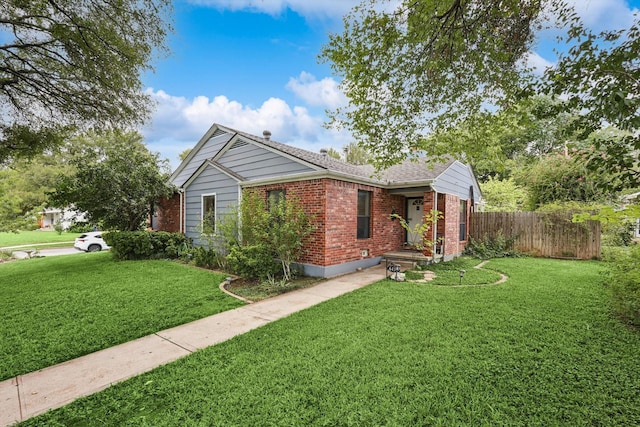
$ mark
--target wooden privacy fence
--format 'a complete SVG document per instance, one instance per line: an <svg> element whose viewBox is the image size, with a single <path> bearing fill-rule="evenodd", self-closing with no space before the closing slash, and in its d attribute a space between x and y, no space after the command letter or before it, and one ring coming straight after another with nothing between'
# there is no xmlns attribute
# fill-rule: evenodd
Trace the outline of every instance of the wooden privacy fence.
<svg viewBox="0 0 640 427"><path fill-rule="evenodd" d="M580 223L572 223L572 213L561 214L555 213L519 212L477 212L471 214L470 227L470 234L474 240L481 240L486 238L495 239L501 233L504 238L513 240L513 249L518 251L536 256L559 258L596 259L600 257L601 228L598 221L588 221Z"/></svg>

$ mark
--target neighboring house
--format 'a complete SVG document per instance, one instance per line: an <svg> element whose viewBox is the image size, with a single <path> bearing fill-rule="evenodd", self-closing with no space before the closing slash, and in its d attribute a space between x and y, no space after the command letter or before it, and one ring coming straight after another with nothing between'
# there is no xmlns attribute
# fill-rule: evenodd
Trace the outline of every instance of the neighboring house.
<svg viewBox="0 0 640 427"><path fill-rule="evenodd" d="M40 218L38 222L41 229L54 229L57 223L61 225L62 229L67 230L74 221L80 222L85 221L85 217L84 213L80 213L70 208L63 209L55 208L45 208L40 213Z"/></svg>
<svg viewBox="0 0 640 427"><path fill-rule="evenodd" d="M446 260L461 255L467 242L469 215L481 198L479 186L469 166L453 159L429 169L424 158L394 166L376 176L373 166L354 166L320 153L315 153L272 141L268 130L260 137L214 124L196 145L171 176L171 181L180 190L172 199L161 202L158 213L158 230L184 232L198 245L202 220L211 215L219 219L241 200L243 190L251 188L260 191L267 198L270 193L295 194L302 202L316 228L306 242L306 252L300 263L307 276L329 277L378 264L386 253L401 250L410 244L412 236L402 228L399 221L391 219L391 213L397 213L413 224L420 223L424 214L436 209L445 215L433 232L433 239L441 242L436 251Z"/></svg>

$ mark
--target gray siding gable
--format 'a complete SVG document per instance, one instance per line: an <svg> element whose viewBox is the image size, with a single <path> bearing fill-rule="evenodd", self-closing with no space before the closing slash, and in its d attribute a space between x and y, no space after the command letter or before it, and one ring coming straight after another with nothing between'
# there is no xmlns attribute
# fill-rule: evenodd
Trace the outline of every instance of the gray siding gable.
<svg viewBox="0 0 640 427"><path fill-rule="evenodd" d="M473 196L476 202L480 200L481 196L480 189L476 180L470 167L458 161L454 161L449 167L436 177L432 186L437 192L455 195L464 200L471 198L470 191L470 187L473 187Z"/></svg>
<svg viewBox="0 0 640 427"><path fill-rule="evenodd" d="M205 161L211 158L232 138L234 134L221 129L214 125L200 140L174 172L169 180L177 187L181 187Z"/></svg>
<svg viewBox="0 0 640 427"><path fill-rule="evenodd" d="M278 151L239 136L237 136L229 141L226 145L213 159L216 162L225 167L249 181L254 180L313 172L318 170L305 162L292 156L287 155Z"/></svg>

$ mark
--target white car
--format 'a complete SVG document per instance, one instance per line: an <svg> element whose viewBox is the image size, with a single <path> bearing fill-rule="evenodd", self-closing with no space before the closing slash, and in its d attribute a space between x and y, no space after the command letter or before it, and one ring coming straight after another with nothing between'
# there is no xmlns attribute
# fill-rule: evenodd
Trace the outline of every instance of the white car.
<svg viewBox="0 0 640 427"><path fill-rule="evenodd" d="M90 252L94 252L104 250L106 250L110 248L105 242L102 237L102 231L96 231L94 232L88 232L83 234L75 239L74 247L79 250Z"/></svg>

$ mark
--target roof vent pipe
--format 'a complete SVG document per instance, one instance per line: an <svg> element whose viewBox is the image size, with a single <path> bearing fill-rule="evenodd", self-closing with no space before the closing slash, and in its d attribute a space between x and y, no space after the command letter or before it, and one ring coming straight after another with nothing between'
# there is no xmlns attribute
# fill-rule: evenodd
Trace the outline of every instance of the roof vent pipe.
<svg viewBox="0 0 640 427"><path fill-rule="evenodd" d="M263 133L263 137L265 141L269 141L271 137L271 132L268 130L264 130Z"/></svg>
<svg viewBox="0 0 640 427"><path fill-rule="evenodd" d="M320 154L324 156L325 158L328 154L328 150L325 148L321 148L320 150Z"/></svg>

